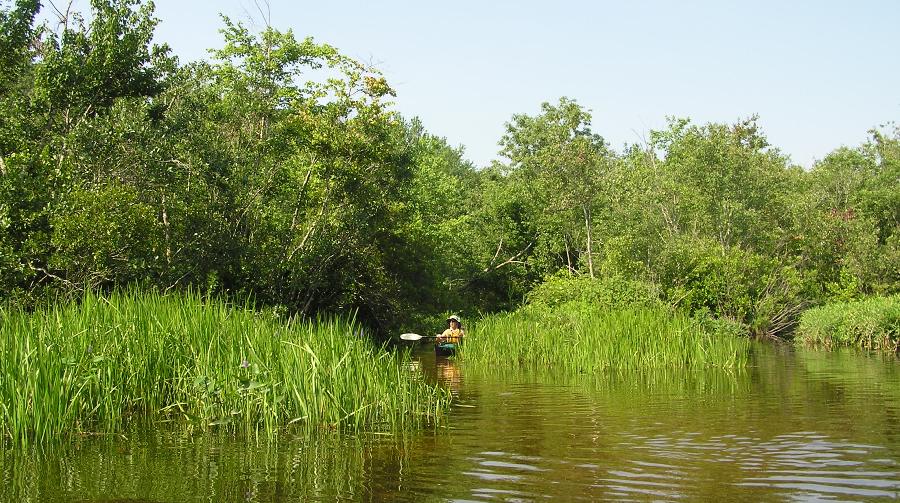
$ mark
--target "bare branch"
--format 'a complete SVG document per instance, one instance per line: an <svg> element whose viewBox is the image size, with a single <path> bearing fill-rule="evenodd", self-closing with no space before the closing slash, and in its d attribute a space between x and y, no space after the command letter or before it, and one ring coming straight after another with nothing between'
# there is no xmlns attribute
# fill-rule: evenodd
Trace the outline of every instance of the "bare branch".
<svg viewBox="0 0 900 503"><path fill-rule="evenodd" d="M58 21L57 26L62 25L64 31L68 29L68 24L72 7L73 0L69 0L64 13L58 8L52 0L50 0L49 3L58 16Z"/></svg>
<svg viewBox="0 0 900 503"><path fill-rule="evenodd" d="M259 0L254 0L254 3L262 18L267 28L271 28L271 7L268 1L269 0L265 0L261 3L265 5L265 12L263 12L263 7Z"/></svg>
<svg viewBox="0 0 900 503"><path fill-rule="evenodd" d="M311 160L310 167L305 176L304 181L298 193L297 203L292 217L291 230L295 230L297 223L297 219L303 198L305 197L306 190L312 174L313 168L315 164L316 157L314 154Z"/></svg>
<svg viewBox="0 0 900 503"><path fill-rule="evenodd" d="M71 281L66 279L49 272L44 268L36 266L28 262L28 266L32 271L44 273L45 278L51 278L59 281L63 283L76 290L80 291L83 289Z"/></svg>
<svg viewBox="0 0 900 503"><path fill-rule="evenodd" d="M503 242L503 238L501 238L496 251L494 255L489 263L489 267L494 264L502 248Z"/></svg>
<svg viewBox="0 0 900 503"><path fill-rule="evenodd" d="M172 283L172 284L165 288L163 293L166 294L172 289L178 285L181 280L182 280L189 275L191 271L187 272L186 272Z"/></svg>
<svg viewBox="0 0 900 503"><path fill-rule="evenodd" d="M518 259L527 252L534 244L536 240L532 240L526 247L500 264L493 266L494 260L492 259L491 263L481 272L488 272L492 270L496 270L506 265L513 264L525 264L525 262ZM499 246L498 248L498 254L499 252ZM496 260L496 253L495 258ZM502 240L501 243L502 246Z"/></svg>
<svg viewBox="0 0 900 503"><path fill-rule="evenodd" d="M326 210L329 200L329 193L326 193L321 206L319 213L308 229L298 246L295 247L289 254L286 261L290 262L295 254L303 249L306 245L307 241L316 229Z"/></svg>

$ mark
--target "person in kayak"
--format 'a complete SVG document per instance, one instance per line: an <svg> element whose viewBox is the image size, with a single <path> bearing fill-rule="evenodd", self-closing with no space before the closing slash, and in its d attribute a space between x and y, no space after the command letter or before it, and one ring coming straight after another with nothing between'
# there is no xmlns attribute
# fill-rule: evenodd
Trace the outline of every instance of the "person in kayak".
<svg viewBox="0 0 900 503"><path fill-rule="evenodd" d="M448 343L460 344L465 335L459 316L455 315L451 315L447 320L449 327L441 334L436 339L437 344Z"/></svg>

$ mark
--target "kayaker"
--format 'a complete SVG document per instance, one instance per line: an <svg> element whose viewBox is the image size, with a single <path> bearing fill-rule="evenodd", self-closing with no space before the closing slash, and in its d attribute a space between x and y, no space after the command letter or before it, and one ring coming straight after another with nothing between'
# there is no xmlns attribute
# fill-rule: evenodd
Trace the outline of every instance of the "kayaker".
<svg viewBox="0 0 900 503"><path fill-rule="evenodd" d="M447 320L449 327L441 334L436 338L436 342L439 344L447 342L456 344L460 344L465 335L459 316L455 315L451 315Z"/></svg>

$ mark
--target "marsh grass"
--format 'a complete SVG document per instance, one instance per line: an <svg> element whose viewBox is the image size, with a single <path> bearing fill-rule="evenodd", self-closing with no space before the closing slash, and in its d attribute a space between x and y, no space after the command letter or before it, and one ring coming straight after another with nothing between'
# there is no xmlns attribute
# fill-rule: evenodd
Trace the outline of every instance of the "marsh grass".
<svg viewBox="0 0 900 503"><path fill-rule="evenodd" d="M426 383L420 375L408 372L400 360L409 356L387 352L360 336L360 327L351 319L293 320L286 322L245 307L237 308L193 294L170 296L133 292L102 297L87 293L79 303L55 306L29 314L18 311L0 313L0 435L17 444L39 443L71 435L121 432L132 426L165 423L190 430L221 430L247 435L271 435L286 428L343 430L406 428L440 420L449 405L448 393Z"/></svg>
<svg viewBox="0 0 900 503"><path fill-rule="evenodd" d="M527 306L515 312L485 317L472 328L460 355L467 366L520 366L564 369L571 373L591 373L606 369L650 369L671 368L692 369L708 367L729 368L743 367L748 362L750 343L747 339L714 333L704 329L700 323L684 315L672 313L665 309L645 308L603 310L581 302L569 302L553 308L536 305Z"/></svg>
<svg viewBox="0 0 900 503"><path fill-rule="evenodd" d="M888 297L876 297L858 301L833 303L808 310L802 314L795 336L795 341L802 344L829 348L845 346L871 350L900 351L900 294Z"/></svg>

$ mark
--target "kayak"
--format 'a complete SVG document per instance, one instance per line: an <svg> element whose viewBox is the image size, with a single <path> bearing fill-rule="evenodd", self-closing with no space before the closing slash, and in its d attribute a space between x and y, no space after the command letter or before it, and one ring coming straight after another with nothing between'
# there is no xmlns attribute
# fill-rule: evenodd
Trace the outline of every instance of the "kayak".
<svg viewBox="0 0 900 503"><path fill-rule="evenodd" d="M444 342L435 345L435 354L438 356L452 356L456 354L457 344L448 342Z"/></svg>

